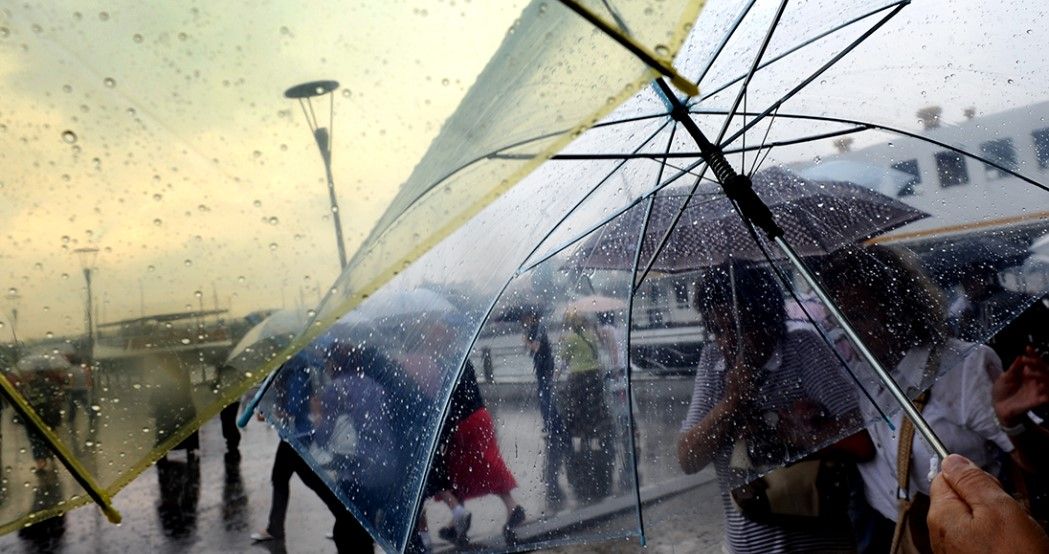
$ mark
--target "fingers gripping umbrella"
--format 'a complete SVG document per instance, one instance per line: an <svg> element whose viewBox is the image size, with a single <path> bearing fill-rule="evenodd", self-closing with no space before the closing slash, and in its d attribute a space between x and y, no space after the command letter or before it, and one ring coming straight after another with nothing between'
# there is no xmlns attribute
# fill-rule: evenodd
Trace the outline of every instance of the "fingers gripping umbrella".
<svg viewBox="0 0 1049 554"><path fill-rule="evenodd" d="M500 336L485 324L487 315L505 313L530 289L537 305L573 289L570 276L561 271L587 238L622 216L636 217L632 243L607 232L603 245L588 250L587 257L615 256L624 246L634 253L633 276L591 275L597 293L636 302L635 321L647 309L647 324L659 331L672 328L666 308L644 306L657 295L638 286L658 284L647 278L686 216L670 222L650 254L640 252L654 206L667 186L685 185L680 211L703 199L699 187L713 184L750 222L760 223L752 241L776 250L807 281L812 277L792 240L755 184L765 163L795 168L840 155L889 166L916 159L924 194L903 198L914 210L931 214L874 240L929 240L977 225L989 228L1020 222L1029 233L1037 222L1008 213L1017 201L1043 198L1038 176L975 148L966 149L943 128L915 129L914 108L925 104L921 90L947 92L942 82L952 53L936 37L915 45L913 31L936 20L947 34L970 23L933 10L894 2L836 5L832 15L826 3L712 3L698 20L678 63L699 77L701 96L681 99L659 82L632 98L541 166L529 166L530 175L432 246L378 289L384 296L438 282L450 287L466 283L475 295L489 300L466 310L463 326L475 332L465 338L436 333L429 321L413 321L388 334L388 353L413 349L417 344L442 342L453 355L434 355L434 364L449 372L438 395L423 395L412 407L419 429L403 490L388 492L383 517L355 512L395 549L411 534L451 391L476 345L495 347L504 338L520 351L520 337ZM498 541L502 517L488 517L497 548L642 533L640 519L618 524L606 535L577 525L557 527L564 485L570 485L572 506L603 507L605 500L628 499L627 506L642 504L646 496L635 477L626 497L610 491L603 476L612 470L598 453L623 438L631 453L637 446L630 431L646 430L645 421L631 423L630 401L611 401L595 378L594 329L578 322L548 331L546 351L536 339L537 351L504 362L509 369L523 366L534 373L533 404L517 398L515 406L491 393L485 401L503 415L496 418L496 435L504 453L521 448L514 471L537 526L516 532L516 546ZM547 139L514 135L473 159L420 165L418 180L427 191L481 172L489 163L533 162L547 157ZM964 165L1006 173L1008 181L959 196L931 198L929 183L958 181ZM328 318L361 299L361 309L383 309L368 281L354 280L352 268L337 285L348 298L360 291L369 297L324 306ZM885 63L885 57L859 54L907 47L936 71L916 76ZM902 82L916 86L901 93L909 103L903 107L871 97L882 84ZM418 189L405 200L410 208L391 212L390 221L405 221L429 205ZM829 232L827 247L869 237L894 226L873 221L869 231L847 240ZM461 137L459 124L483 110L466 103L443 137ZM1022 95L1008 95L1007 108L1027 116L1035 110ZM827 443L822 435L778 459L788 460ZM556 366L572 394L561 393L544 368ZM814 419L826 417L825 407L810 407L793 412ZM661 465L643 469L656 481L671 471ZM561 423L573 440L571 454L562 447ZM973 206L982 210L965 223L954 220ZM625 414L627 434L617 434L619 413ZM844 137L856 140L840 149L830 143ZM895 388L894 401L906 407L910 402ZM388 405L393 413L406 410L399 399ZM973 93L984 83L969 83L962 91ZM343 492L343 500L354 510L355 498ZM686 286L683 303L687 307L694 299ZM584 409L577 400L585 397L595 409ZM440 139L431 152L445 156ZM996 195L1010 201L979 202ZM813 289L823 292L818 279L811 279ZM1002 14L978 13L990 21ZM652 442L666 445L666 434ZM368 263L366 252L356 263Z"/></svg>

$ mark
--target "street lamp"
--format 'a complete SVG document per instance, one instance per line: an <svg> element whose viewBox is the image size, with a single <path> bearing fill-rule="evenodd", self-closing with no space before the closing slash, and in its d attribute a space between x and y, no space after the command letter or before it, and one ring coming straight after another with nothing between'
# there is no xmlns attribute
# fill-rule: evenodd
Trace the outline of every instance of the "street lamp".
<svg viewBox="0 0 1049 554"><path fill-rule="evenodd" d="M330 203L334 225L341 269L346 267L347 261L341 226L341 222L334 185L331 164L331 146L333 123L333 116L334 92L339 86L338 82L330 80L303 83L292 87L286 90L284 94L286 98L298 100L319 150L325 166ZM312 99L327 96L329 105L329 119L327 127L320 126L318 118L313 108Z"/></svg>
<svg viewBox="0 0 1049 554"><path fill-rule="evenodd" d="M94 267L98 252L97 248L86 247L74 250L78 257L82 268L86 284L86 316L85 321L87 342L85 356L85 362L89 364L93 363L94 345L94 333L91 280Z"/></svg>
<svg viewBox="0 0 1049 554"><path fill-rule="evenodd" d="M11 332L14 343L17 345L18 341L17 335L18 313L19 300L22 298L17 291L13 288L7 292L6 300L10 307L10 316Z"/></svg>

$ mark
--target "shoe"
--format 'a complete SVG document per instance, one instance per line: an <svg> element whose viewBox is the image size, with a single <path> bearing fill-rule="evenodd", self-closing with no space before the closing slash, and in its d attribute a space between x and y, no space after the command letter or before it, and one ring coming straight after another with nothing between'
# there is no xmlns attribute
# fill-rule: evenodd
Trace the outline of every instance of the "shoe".
<svg viewBox="0 0 1049 554"><path fill-rule="evenodd" d="M270 534L267 530L264 530L259 532L255 532L250 535L251 540L255 542L264 542L278 540L280 538Z"/></svg>
<svg viewBox="0 0 1049 554"><path fill-rule="evenodd" d="M526 518L526 515L524 510L519 504L510 514L503 530L504 539L507 545L515 545L517 542L516 528L523 524Z"/></svg>
<svg viewBox="0 0 1049 554"><path fill-rule="evenodd" d="M464 546L469 543L468 534L472 521L472 514L468 511L464 510L457 516L453 514L453 523L455 535L454 543L458 546Z"/></svg>
<svg viewBox="0 0 1049 554"><path fill-rule="evenodd" d="M325 538L329 540L334 540L334 532L330 531L325 533Z"/></svg>

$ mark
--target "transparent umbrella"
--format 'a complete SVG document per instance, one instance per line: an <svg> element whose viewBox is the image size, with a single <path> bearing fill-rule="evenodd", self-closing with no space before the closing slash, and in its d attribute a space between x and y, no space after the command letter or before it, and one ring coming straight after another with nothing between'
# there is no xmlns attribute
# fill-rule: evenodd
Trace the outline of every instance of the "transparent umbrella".
<svg viewBox="0 0 1049 554"><path fill-rule="evenodd" d="M1002 130L1036 120L1045 106L1037 84L1048 68L1037 53L1039 31L1025 25L1035 4L991 8L977 3L948 12L927 3L709 2L695 23L676 65L699 84L700 96L683 97L659 81L632 97L545 162L454 231L418 248L424 254L375 290L361 277L391 232L382 225L336 285L344 301L322 305L321 318L336 318L354 305L375 314L399 292L421 287L459 292L466 299L461 334L449 334L437 316L419 318L384 336L386 351L395 353L422 343L443 345L432 366L444 376L440 392L419 403L388 402L387 411L420 415L399 489L381 493L408 500L386 504L381 518L358 507L366 500L343 491L342 498L387 549L402 549L416 530L417 513L423 507L433 529L448 512L425 501L427 478L441 446L441 426L451 411L451 392L487 348L495 366L496 384L478 388L494 421L495 442L516 482L512 495L528 516L511 536L503 532L516 513L498 486L461 496L474 513L471 538L495 551L644 534L646 514L664 494L702 489L712 476L697 460L677 458L680 423L708 411L724 381L725 362L745 352L771 368L799 367L784 360L816 356L825 362L749 385L754 440L742 445L737 466L723 443L695 449L708 455L726 489L825 447L869 424L899 428L909 397L980 348L952 339L938 366L928 361L929 343L903 345L917 351L903 372L877 347L852 360L813 331L776 358L754 344L775 345L780 333L754 338L747 330L775 331L775 311L807 286L839 301L856 324L852 339L873 339L880 328L893 328L928 290L920 273L897 259L948 246L943 239L965 232L1028 238L1042 233L1046 188L1034 162L1045 150L1031 145L1045 135L1040 126L1022 131L1024 142ZM839 158L905 172L917 181L897 199L929 215L888 232L841 240L833 226L825 230L839 249L825 260L801 259L761 211L762 195L750 195L748 177L778 165L795 172ZM750 238L769 252L762 269L699 259L695 267L717 266L703 275L665 276L650 271L683 222L669 225L651 253L640 251L651 206L664 194L679 194L685 211L698 190L724 191L748 219L762 224ZM482 93L503 74L494 66L458 111L412 176L407 210L392 210L384 220L405 222L443 211L460 184L483 176L491 166L545 160L550 142L542 135L505 135L474 157L456 157L478 112L499 123L508 112L490 111ZM693 382L624 371L625 387L608 386L603 325L622 338L611 343L630 352L668 348L705 354L706 360L687 359L682 363L723 369L702 372L696 389L711 391L708 398L691 394ZM584 279L600 294L621 299L629 308L613 324L584 317L555 325L547 320L518 326L495 317L524 304L566 304ZM622 217L640 222L602 237L597 256L635 252L631 271L572 268L570 262L590 238L608 230ZM927 293L922 309L911 310L933 344L941 344L939 294ZM870 289L864 297L850 296L823 268ZM1004 73L1002 61L1024 52L1024 70ZM768 320L750 320L756 298L770 315ZM739 296L740 281L756 283L760 294ZM905 253L882 254L873 243L891 243ZM818 323L829 339L842 318ZM880 287L889 287L878 305L864 304ZM272 389L274 411L288 392L278 386ZM881 388L895 373L904 386ZM522 85L513 89L514 101L531 91ZM942 455L935 432L923 432ZM352 470L331 483L355 480ZM865 340L850 340L853 356ZM309 447L292 441L309 460ZM1007 306L1013 315L1025 304Z"/></svg>
<svg viewBox="0 0 1049 554"><path fill-rule="evenodd" d="M448 170L487 151L491 142L513 136L547 135L551 153L658 73L558 3L518 1L487 6L326 2L302 10L241 4L213 10L200 6L148 6L117 0L101 6L74 3L7 7L0 16L0 93L8 104L0 116L0 156L6 169L0 188L5 297L19 301L4 322L2 365L11 369L26 352L72 344L93 371L87 417L71 417L44 435L67 464L45 488L35 475L24 433L4 433L3 454L6 482L30 485L10 488L0 508L0 533L95 500L118 519L109 497L338 318L329 311L274 355L235 371L218 371L237 342L261 315L277 309L310 309L327 296L332 307L370 294L540 162L494 163L472 183L432 191L418 178L399 188L504 40L514 45L500 52L503 77L490 110L517 114L514 124L494 128L486 117L444 131L475 137L474 148L458 148L442 165ZM634 43L664 75L699 8L699 1L678 0L657 7L626 5L615 15L630 23ZM339 81L324 127L321 161L310 141L304 141L297 107L281 95L289 86L321 78ZM345 227L336 250L357 251L350 281L331 287L337 275L331 229L337 216ZM397 216L429 191L442 200L427 218ZM6 386L7 397L24 413L49 410ZM552 93L569 81L586 93L568 95ZM584 53L604 58L600 66L582 62ZM594 5L598 18L613 20L607 8ZM92 254L80 264L71 253ZM333 214L335 187L342 201ZM366 229L376 232L362 249ZM27 416L28 424L49 427Z"/></svg>

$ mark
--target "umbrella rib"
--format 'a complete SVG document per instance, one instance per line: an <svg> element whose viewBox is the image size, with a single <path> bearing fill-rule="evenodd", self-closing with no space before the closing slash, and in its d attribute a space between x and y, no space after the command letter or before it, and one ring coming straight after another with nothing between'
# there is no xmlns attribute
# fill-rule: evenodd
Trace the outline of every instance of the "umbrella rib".
<svg viewBox="0 0 1049 554"><path fill-rule="evenodd" d="M773 144L765 152L763 156L759 154L755 156L755 159L749 172L747 175L752 176L760 167L771 152ZM764 135L759 145L764 145L768 144L768 138L778 110L769 118L769 122ZM745 170L745 166L741 169Z"/></svg>
<svg viewBox="0 0 1049 554"><path fill-rule="evenodd" d="M684 212L687 208L700 184L708 166L705 166L696 179L681 206L668 226L661 239L648 261L640 279L642 281L646 278L651 271L656 261L668 243L672 234Z"/></svg>
<svg viewBox="0 0 1049 554"><path fill-rule="evenodd" d="M634 481L638 520L644 537L644 524L642 504L640 492L640 479L637 464L638 456L635 436L636 430L636 421L633 406L631 351L631 344L633 312L634 307L636 275L644 242L656 198L650 196L638 237L631 276L625 325L626 329L625 338L626 361L625 359L626 396L627 410L629 417L628 422Z"/></svg>
<svg viewBox="0 0 1049 554"><path fill-rule="evenodd" d="M561 217L544 235L524 259L522 265L526 263L532 257L563 223L599 189L607 181L626 164L627 160L623 160L614 167L603 177L581 198L570 208ZM672 120L668 119L646 139L633 151L637 152L657 136ZM548 259L571 244L559 247L557 251L529 267L530 268ZM517 273L522 271L520 266Z"/></svg>
<svg viewBox="0 0 1049 554"><path fill-rule="evenodd" d="M721 42L715 50L711 58L706 65L695 82L699 85L717 60L732 37L739 28L753 6L757 0L750 0L748 4L738 15L732 26L730 31L726 34Z"/></svg>
<svg viewBox="0 0 1049 554"><path fill-rule="evenodd" d="M762 58L767 50L775 30L778 26L789 0L781 0L780 4L774 17L757 52L749 70L745 77L743 84L734 101L714 143L720 145L739 107L742 100L745 96L751 81L760 64ZM743 130L744 135L748 127L744 123Z"/></svg>
<svg viewBox="0 0 1049 554"><path fill-rule="evenodd" d="M549 159L556 161L589 161L627 159L648 159L652 160L675 159L696 159L702 156L701 152L697 151L685 152L664 153L652 152L625 153L573 154L555 155ZM852 128L780 141L764 142L749 147L731 148L724 149L725 154L755 151L780 146L787 146L846 135L871 129L872 125L859 125ZM523 155L519 158L514 155L498 155L499 158L512 159L523 159L528 155Z"/></svg>
<svg viewBox="0 0 1049 554"><path fill-rule="evenodd" d="M778 100L774 102L765 110L756 116L749 124L745 125L731 136L723 141L721 136L716 142L720 147L732 142L781 106L787 101L814 81L822 74L842 59L878 30L886 23L899 13L906 4L899 5L837 54L802 81Z"/></svg>
<svg viewBox="0 0 1049 554"><path fill-rule="evenodd" d="M770 59L761 65L758 69L763 69L768 66L779 61L788 56L809 45L819 41L828 36L879 13L895 6L900 6L909 4L911 0L901 0L900 2L889 4L863 14L836 26L805 41L788 50L781 54ZM714 90L705 93L694 101L693 105L698 104L722 92L745 77L746 76L739 76L721 86Z"/></svg>
<svg viewBox="0 0 1049 554"><path fill-rule="evenodd" d="M867 127L871 129L882 130L927 142L992 166L1044 191L1049 192L1049 186L1044 185L1013 170L1002 166L993 161L961 148L913 132L890 126L858 120L829 116L822 116L803 114L785 114L779 113L776 117L791 119L796 119L854 124ZM719 115L724 115L724 111L694 110L689 113Z"/></svg>

